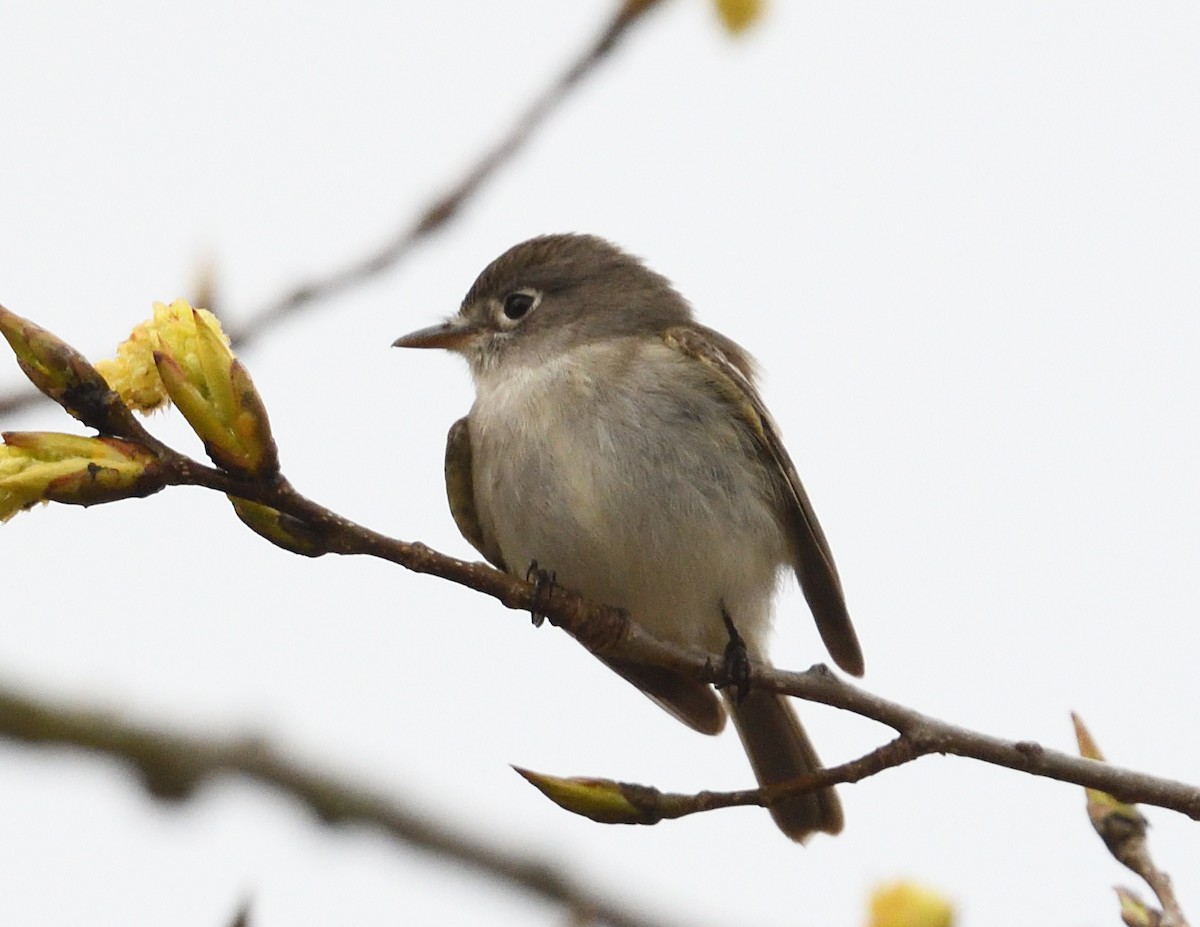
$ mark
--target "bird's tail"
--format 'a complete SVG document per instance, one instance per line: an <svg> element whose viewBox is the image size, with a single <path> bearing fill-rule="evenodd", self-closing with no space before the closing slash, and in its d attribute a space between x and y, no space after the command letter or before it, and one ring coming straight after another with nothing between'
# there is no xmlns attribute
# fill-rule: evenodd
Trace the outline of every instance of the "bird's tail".
<svg viewBox="0 0 1200 927"><path fill-rule="evenodd" d="M726 696L727 704L759 785L773 785L813 773L820 768L820 762L792 707L784 697L772 692L753 689L739 702L730 691ZM829 787L777 803L768 809L777 825L791 840L803 842L814 832L837 834L843 829L842 807L833 788Z"/></svg>

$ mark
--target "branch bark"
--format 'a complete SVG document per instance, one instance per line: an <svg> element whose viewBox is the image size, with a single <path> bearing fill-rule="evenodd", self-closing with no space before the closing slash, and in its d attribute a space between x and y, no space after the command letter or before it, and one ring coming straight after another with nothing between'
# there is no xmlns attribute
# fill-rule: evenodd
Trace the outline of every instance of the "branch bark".
<svg viewBox="0 0 1200 927"><path fill-rule="evenodd" d="M423 544L397 540L360 526L300 495L281 477L268 481L243 480L176 454L168 464L168 482L201 486L262 503L300 520L325 552L376 556L418 572L438 576L495 598L510 609L531 611L571 634L592 653L662 666L708 682L720 682L712 668L721 664L719 656L681 648L653 637L615 607L589 602L569 590L554 586L540 586L501 572L485 564L463 561L432 550ZM845 682L821 664L801 673L760 666L754 667L752 684L802 699L819 702L875 720L897 731L907 747L894 755L902 761L933 753L954 755L1106 792L1125 802L1158 805L1200 821L1200 787L1049 749L1032 741L1004 739L945 722ZM830 784L817 775L812 783L798 783L795 792ZM758 789L755 804L767 803Z"/></svg>
<svg viewBox="0 0 1200 927"><path fill-rule="evenodd" d="M377 827L397 841L472 868L483 875L586 915L594 922L620 927L667 927L667 923L638 912L573 879L552 863L478 836L451 829L420 808L347 783L331 775L285 759L261 741L253 738L222 740L185 735L130 723L104 713L51 704L0 688L0 736L29 744L74 746L122 759L132 767L149 793L161 800L186 800L205 782L222 775L239 775L262 782L297 799L325 824L364 823Z"/></svg>

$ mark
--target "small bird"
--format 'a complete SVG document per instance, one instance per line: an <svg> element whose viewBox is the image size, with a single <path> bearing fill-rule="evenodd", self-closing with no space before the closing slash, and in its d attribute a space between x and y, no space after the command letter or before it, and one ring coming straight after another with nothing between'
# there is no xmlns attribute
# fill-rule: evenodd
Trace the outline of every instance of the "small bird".
<svg viewBox="0 0 1200 927"><path fill-rule="evenodd" d="M510 248L481 273L450 320L398 338L395 347L449 349L467 359L477 392L473 407L449 429L444 471L451 512L462 535L495 567L523 577L533 561L589 600L620 607L649 632L679 645L722 654L735 628L750 658L765 663L773 595L783 572L795 572L831 658L847 673L862 675L863 659L831 553L791 460L754 384L754 360L732 340L695 322L689 304L664 277L602 238L577 233L537 237ZM786 782L819 769L819 760L786 698L753 687L736 694L663 669L602 657L604 662L686 725L706 734L719 733L730 713L760 785ZM770 810L779 829L801 842L814 832L840 833L842 808L832 787L775 804Z"/></svg>

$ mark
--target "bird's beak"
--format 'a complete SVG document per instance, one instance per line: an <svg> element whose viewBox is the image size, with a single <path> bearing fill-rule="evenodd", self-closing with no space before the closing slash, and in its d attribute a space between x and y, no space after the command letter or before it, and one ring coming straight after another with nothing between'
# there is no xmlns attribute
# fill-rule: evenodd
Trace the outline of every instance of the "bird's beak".
<svg viewBox="0 0 1200 927"><path fill-rule="evenodd" d="M460 350L479 333L478 327L458 315L445 322L409 333L392 342L394 347L413 348L439 348L451 350Z"/></svg>

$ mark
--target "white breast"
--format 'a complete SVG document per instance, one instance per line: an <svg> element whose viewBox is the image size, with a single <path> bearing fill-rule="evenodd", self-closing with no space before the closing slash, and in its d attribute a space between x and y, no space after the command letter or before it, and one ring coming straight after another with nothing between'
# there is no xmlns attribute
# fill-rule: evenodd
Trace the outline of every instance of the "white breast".
<svg viewBox="0 0 1200 927"><path fill-rule="evenodd" d="M476 376L477 399L471 413L475 495L483 531L495 538L511 570L523 574L531 559L556 572L558 581L590 598L624 607L652 631L678 642L720 651L727 639L720 612L723 604L754 649L765 631L778 570L788 558L763 465L746 448L729 410L694 362L662 344L622 342L586 346L538 366L506 364Z"/></svg>

